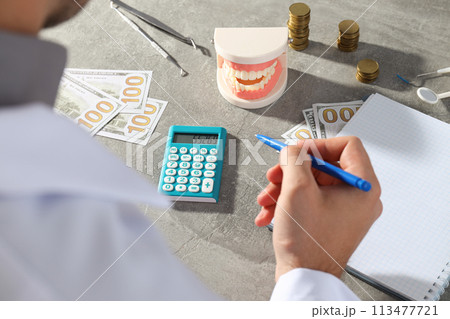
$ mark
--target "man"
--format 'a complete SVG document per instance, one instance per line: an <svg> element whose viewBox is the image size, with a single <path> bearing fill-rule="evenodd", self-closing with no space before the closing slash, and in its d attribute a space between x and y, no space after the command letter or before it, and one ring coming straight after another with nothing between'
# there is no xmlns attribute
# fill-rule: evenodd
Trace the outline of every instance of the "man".
<svg viewBox="0 0 450 319"><path fill-rule="evenodd" d="M65 49L55 44L35 38L41 28L59 23L73 15L88 1L58 0L0 0L0 150L0 283L0 300L213 300L218 298L203 286L167 249L152 224L132 203L143 202L155 204L165 200L148 196L154 190L71 122L56 115L51 110L65 63ZM317 145L325 160L339 161L342 168L370 181L374 188L367 194L310 169L310 161L296 166L301 146L286 148L281 154L287 158L286 165L275 167L268 171L269 186L257 199L263 207L256 220L258 226L266 225L275 215L274 245L277 262L276 277L277 282L272 299L295 300L358 299L339 279L348 259L381 211L379 186L368 158L360 142L353 137L319 141Z"/></svg>

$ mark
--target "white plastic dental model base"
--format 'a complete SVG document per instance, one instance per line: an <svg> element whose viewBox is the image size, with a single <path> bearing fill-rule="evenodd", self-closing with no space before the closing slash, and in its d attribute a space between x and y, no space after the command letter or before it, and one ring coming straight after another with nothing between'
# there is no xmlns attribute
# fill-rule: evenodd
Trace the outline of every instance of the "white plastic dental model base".
<svg viewBox="0 0 450 319"><path fill-rule="evenodd" d="M287 60L286 53L288 42L288 29L284 27L278 28L216 28L214 38L218 66L217 73L217 82L220 93L227 101L237 106L248 109L260 108L275 102L283 93L287 84Z"/></svg>

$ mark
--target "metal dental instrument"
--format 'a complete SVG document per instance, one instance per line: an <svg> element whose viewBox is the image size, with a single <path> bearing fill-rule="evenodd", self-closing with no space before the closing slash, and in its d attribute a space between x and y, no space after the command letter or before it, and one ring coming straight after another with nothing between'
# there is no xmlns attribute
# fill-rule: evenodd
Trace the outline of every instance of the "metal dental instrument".
<svg viewBox="0 0 450 319"><path fill-rule="evenodd" d="M155 48L157 52L161 54L162 56L175 65L180 69L180 75L183 77L188 75L188 72L185 71L172 56L167 53L158 43L154 40L142 29L136 24L119 11L117 6L113 3L115 2L111 0L110 3L111 8L112 8L120 15L123 20L129 24L132 28L138 32L149 41L151 45Z"/></svg>
<svg viewBox="0 0 450 319"><path fill-rule="evenodd" d="M447 68L440 69L434 72L431 72L417 75L414 79L415 80L408 80L398 74L397 75L398 78L402 81L413 86L417 87L421 87L424 80L424 79L421 78L426 78L435 75L435 76L440 75L447 74L445 73L450 73L450 67L445 67Z"/></svg>
<svg viewBox="0 0 450 319"><path fill-rule="evenodd" d="M193 46L195 50L198 48L196 44L192 38L184 36L170 27L153 17L149 15L135 9L119 0L110 0L118 7L120 7L130 13L139 18L145 22L170 35L180 41Z"/></svg>
<svg viewBox="0 0 450 319"><path fill-rule="evenodd" d="M423 76L438 75L448 73L450 73L450 67L448 67L446 68L440 69L434 72L432 72L421 74L416 76L416 78L425 77Z"/></svg>
<svg viewBox="0 0 450 319"><path fill-rule="evenodd" d="M439 94L436 93L430 89L425 87L422 87L417 90L417 94L421 100L427 103L431 104L435 104L441 99L447 98L450 97L450 91L448 92L443 93Z"/></svg>

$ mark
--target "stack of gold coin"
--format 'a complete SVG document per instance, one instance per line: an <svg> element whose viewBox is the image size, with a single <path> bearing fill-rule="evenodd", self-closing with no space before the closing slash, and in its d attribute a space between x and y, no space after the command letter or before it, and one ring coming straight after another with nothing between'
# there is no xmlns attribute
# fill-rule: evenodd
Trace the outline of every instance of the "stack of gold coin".
<svg viewBox="0 0 450 319"><path fill-rule="evenodd" d="M372 82L378 77L379 73L379 66L377 62L371 59L363 59L365 60L360 60L357 65L357 68L356 79L361 82L366 83L370 83Z"/></svg>
<svg viewBox="0 0 450 319"><path fill-rule="evenodd" d="M339 35L337 43L338 44L338 48L342 51L348 52L352 52L356 50L358 46L359 36L359 25L355 21L351 20L344 20L339 23Z"/></svg>
<svg viewBox="0 0 450 319"><path fill-rule="evenodd" d="M287 23L289 31L289 37L292 38L292 42L290 43L290 47L298 51L304 50L308 47L309 43L308 39L309 35L310 10L309 6L303 3L293 3L289 8L289 19Z"/></svg>

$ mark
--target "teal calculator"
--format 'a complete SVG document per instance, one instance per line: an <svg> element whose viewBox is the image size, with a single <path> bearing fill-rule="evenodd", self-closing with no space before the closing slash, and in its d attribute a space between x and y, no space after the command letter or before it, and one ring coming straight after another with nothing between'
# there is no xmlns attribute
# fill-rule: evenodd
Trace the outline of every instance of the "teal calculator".
<svg viewBox="0 0 450 319"><path fill-rule="evenodd" d="M160 193L168 196L173 200L181 201L204 202L218 203L226 140L226 129L219 127L179 126L172 126L170 127L158 189Z"/></svg>

